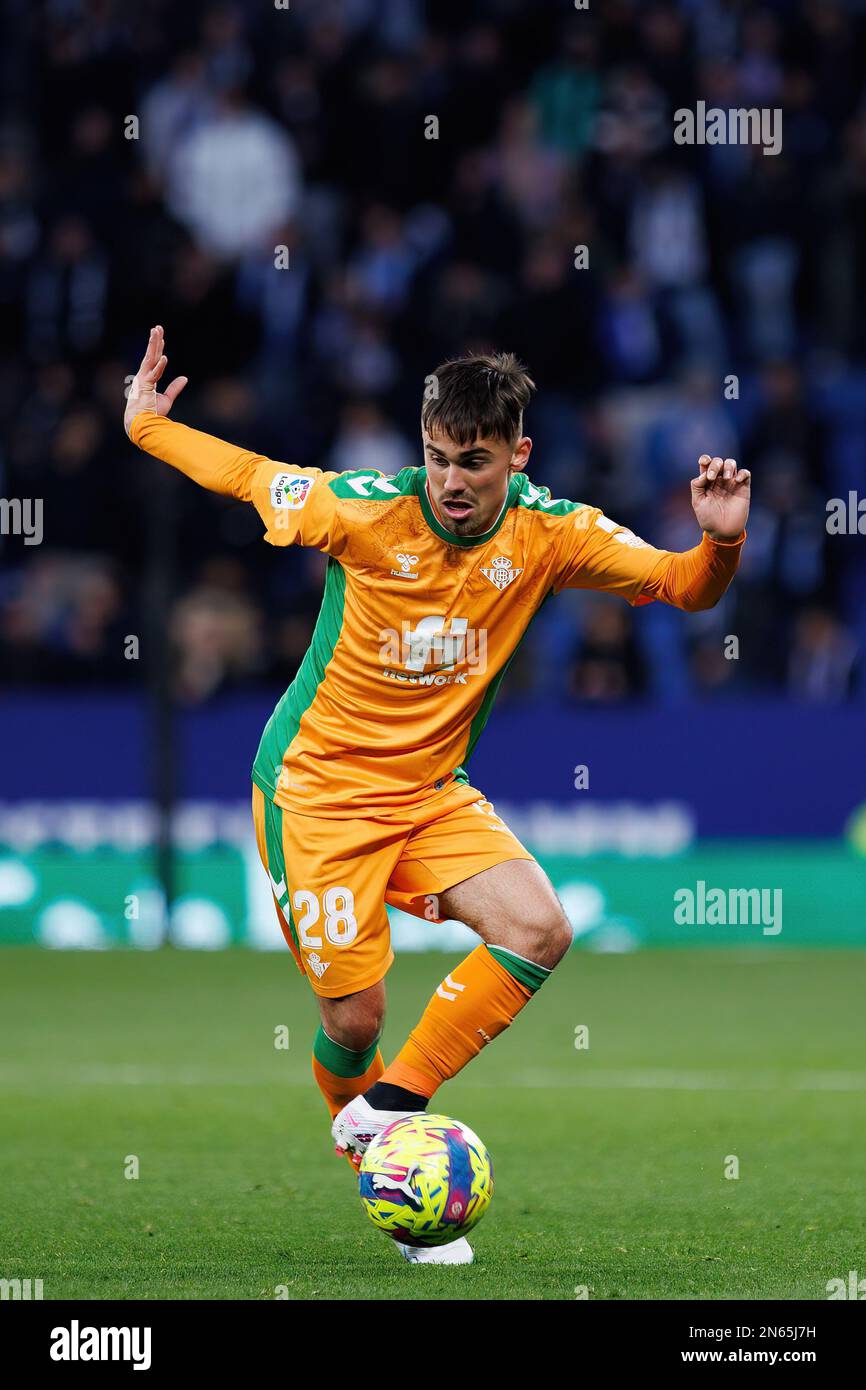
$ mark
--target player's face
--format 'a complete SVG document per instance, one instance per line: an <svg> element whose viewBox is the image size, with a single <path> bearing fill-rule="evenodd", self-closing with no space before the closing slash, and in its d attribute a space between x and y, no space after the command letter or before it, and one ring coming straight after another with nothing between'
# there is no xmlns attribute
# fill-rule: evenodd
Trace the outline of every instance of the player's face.
<svg viewBox="0 0 866 1390"><path fill-rule="evenodd" d="M531 439L523 436L513 445L495 439L477 437L470 445L460 445L442 435L432 435L422 430L427 477L431 501L443 525L457 536L483 533L494 523L504 503L512 474L523 470L531 449Z"/></svg>

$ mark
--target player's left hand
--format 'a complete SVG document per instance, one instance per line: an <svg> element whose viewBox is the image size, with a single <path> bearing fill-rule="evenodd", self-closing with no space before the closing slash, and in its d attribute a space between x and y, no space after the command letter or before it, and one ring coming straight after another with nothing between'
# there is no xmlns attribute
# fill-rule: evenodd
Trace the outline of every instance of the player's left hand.
<svg viewBox="0 0 866 1390"><path fill-rule="evenodd" d="M164 351L164 329L160 324L151 329L146 350L138 370L131 383L127 397L124 415L124 425L127 435L135 415L145 411L157 413L162 416L168 415L176 398L188 383L187 376L176 377L163 392L157 391L157 384L162 376L168 361Z"/></svg>
<svg viewBox="0 0 866 1390"><path fill-rule="evenodd" d="M743 533L749 512L751 477L749 470L738 469L735 459L724 459L703 454L698 460L699 476L691 481L691 496L693 509L702 530L715 540L733 541Z"/></svg>

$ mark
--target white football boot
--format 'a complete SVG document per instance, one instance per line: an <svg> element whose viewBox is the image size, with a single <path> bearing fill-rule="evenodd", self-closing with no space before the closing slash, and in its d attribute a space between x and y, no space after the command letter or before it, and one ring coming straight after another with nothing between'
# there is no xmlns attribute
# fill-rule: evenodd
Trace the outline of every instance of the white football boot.
<svg viewBox="0 0 866 1390"><path fill-rule="evenodd" d="M432 1265L468 1265L474 1261L474 1252L465 1237L461 1237L451 1243L436 1247L415 1247L394 1241L403 1258L406 1262Z"/></svg>
<svg viewBox="0 0 866 1390"><path fill-rule="evenodd" d="M372 1139L393 1122L424 1111L401 1111L379 1110L372 1108L362 1094L356 1097L341 1109L332 1123L331 1133L338 1153L345 1153L357 1166Z"/></svg>

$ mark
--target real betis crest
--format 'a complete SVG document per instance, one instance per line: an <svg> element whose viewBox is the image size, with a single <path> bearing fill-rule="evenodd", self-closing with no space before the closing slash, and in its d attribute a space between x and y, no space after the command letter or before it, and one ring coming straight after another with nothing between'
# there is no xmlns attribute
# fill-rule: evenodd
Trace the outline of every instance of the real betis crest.
<svg viewBox="0 0 866 1390"><path fill-rule="evenodd" d="M513 569L511 560L501 556L493 559L489 568L481 567L481 573L500 591L505 589L523 572L522 568Z"/></svg>

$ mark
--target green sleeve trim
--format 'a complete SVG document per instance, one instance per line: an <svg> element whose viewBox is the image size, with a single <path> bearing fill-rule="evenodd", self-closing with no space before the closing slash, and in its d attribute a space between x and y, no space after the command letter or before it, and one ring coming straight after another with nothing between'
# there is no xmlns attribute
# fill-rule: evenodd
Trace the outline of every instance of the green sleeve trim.
<svg viewBox="0 0 866 1390"><path fill-rule="evenodd" d="M415 490L415 474L420 470L414 467L403 468L397 475L388 475L372 470L357 470L347 471L330 480L328 485L335 496L343 499L381 501L401 496L412 495Z"/></svg>
<svg viewBox="0 0 866 1390"><path fill-rule="evenodd" d="M568 499L552 499L549 487L535 485L526 475L519 475L524 481L516 500L519 507L534 511L542 511L547 514L559 517L569 515L578 510L584 509L586 504L572 501Z"/></svg>
<svg viewBox="0 0 866 1390"><path fill-rule="evenodd" d="M494 958L510 975L534 994L550 975L551 970L524 958L504 947L488 945L488 950Z"/></svg>
<svg viewBox="0 0 866 1390"><path fill-rule="evenodd" d="M313 1047L313 1056L326 1069L335 1075L344 1078L354 1078L362 1075L367 1071L375 1056L379 1045L378 1037L366 1050L360 1052L349 1049L331 1039L320 1025L315 1036Z"/></svg>

